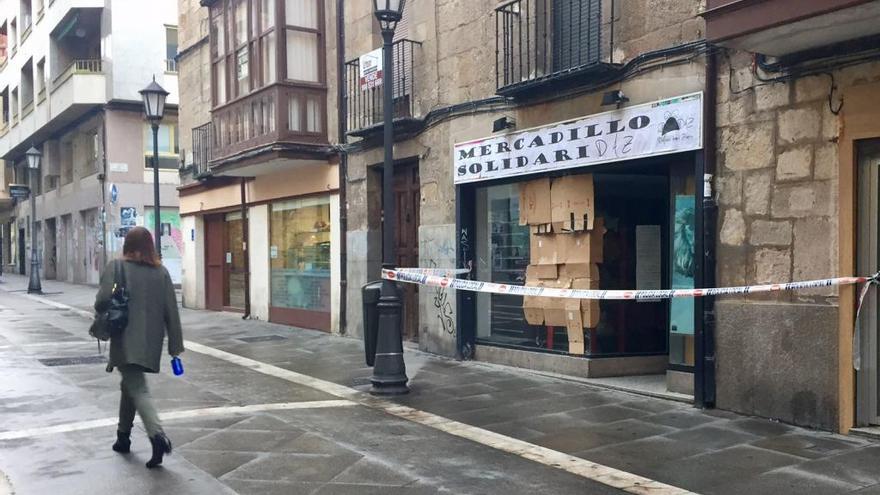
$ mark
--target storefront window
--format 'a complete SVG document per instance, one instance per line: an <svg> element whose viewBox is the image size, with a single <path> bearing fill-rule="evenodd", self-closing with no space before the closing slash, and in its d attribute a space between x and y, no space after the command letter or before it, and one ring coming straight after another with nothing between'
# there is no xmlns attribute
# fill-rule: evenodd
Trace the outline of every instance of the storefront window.
<svg viewBox="0 0 880 495"><path fill-rule="evenodd" d="M694 239L695 227L695 188L692 174L684 176L673 173L670 180L671 198L670 212L672 228L670 256L672 289L685 289L694 288L695 260ZM669 343L669 363L675 365L694 366L694 298L682 298L670 300Z"/></svg>
<svg viewBox="0 0 880 495"><path fill-rule="evenodd" d="M270 247L271 277L271 303L273 307L325 312L330 312L330 206L329 197L319 197L276 202L271 205L271 242Z"/></svg>
<svg viewBox="0 0 880 495"><path fill-rule="evenodd" d="M665 166L642 174L594 173L596 218L602 218L606 230L602 242L603 260L598 265L598 289L655 289L669 286L668 241L671 235L670 200L670 176ZM480 187L476 193L477 280L524 285L530 258L530 226L520 226L519 183ZM601 301L598 326L585 329L585 354L595 356L666 353L670 314L669 301ZM525 321L522 296L482 294L477 295L477 339L485 343L540 349L559 352L569 352L568 334L565 326L530 325ZM689 309L676 307L677 314L685 314Z"/></svg>

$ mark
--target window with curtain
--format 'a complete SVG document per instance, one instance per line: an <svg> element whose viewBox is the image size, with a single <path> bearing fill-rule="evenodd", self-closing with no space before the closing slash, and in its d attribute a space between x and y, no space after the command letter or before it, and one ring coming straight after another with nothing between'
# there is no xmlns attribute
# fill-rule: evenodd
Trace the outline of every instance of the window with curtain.
<svg viewBox="0 0 880 495"><path fill-rule="evenodd" d="M287 50L287 79L308 82L321 82L319 58L320 52L319 0L285 0L285 34Z"/></svg>

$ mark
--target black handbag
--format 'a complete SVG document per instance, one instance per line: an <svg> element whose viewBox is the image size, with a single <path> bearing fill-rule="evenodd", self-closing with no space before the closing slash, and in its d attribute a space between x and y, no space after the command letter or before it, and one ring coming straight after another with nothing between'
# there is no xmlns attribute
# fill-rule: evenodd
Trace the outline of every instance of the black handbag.
<svg viewBox="0 0 880 495"><path fill-rule="evenodd" d="M127 326L128 322L128 310L129 294L127 290L125 273L123 262L119 261L114 264L114 282L110 298L107 309L97 315L89 331L90 335L98 340L105 341L122 333Z"/></svg>

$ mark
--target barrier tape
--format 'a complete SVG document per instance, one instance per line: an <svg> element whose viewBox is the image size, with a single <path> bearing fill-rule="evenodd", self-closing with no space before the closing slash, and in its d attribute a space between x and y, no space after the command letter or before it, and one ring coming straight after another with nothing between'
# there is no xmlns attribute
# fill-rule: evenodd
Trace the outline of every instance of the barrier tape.
<svg viewBox="0 0 880 495"><path fill-rule="evenodd" d="M515 285L454 278L448 275L454 272L461 272L463 269L412 269L406 268L393 270L382 269L382 278L407 283L444 288L486 293L578 299L615 300L633 300L685 298L730 295L743 295L867 283L876 283L880 274L869 277L843 277L777 284L710 288L652 290L616 290L568 289ZM464 273L471 271L463 268Z"/></svg>
<svg viewBox="0 0 880 495"><path fill-rule="evenodd" d="M454 277L458 275L462 275L470 272L472 270L465 268L460 269L448 268L397 268L397 272L445 277Z"/></svg>
<svg viewBox="0 0 880 495"><path fill-rule="evenodd" d="M441 269L399 268L395 270L382 269L382 278L407 283L436 287L486 293L578 299L617 300L650 300L731 295L743 295L857 284L864 284L859 296L854 324L852 354L854 370L861 370L861 325L860 318L863 304L871 287L880 284L880 272L870 277L842 277L776 284L714 288L654 290L603 290L567 289L513 285L454 278L458 274L470 273L471 269Z"/></svg>

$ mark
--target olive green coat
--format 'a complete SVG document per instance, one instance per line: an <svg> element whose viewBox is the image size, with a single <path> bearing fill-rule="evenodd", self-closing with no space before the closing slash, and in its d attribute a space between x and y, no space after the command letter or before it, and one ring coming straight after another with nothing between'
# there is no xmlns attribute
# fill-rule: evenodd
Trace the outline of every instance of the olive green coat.
<svg viewBox="0 0 880 495"><path fill-rule="evenodd" d="M127 261L115 260L109 264L102 275L100 288L94 306L99 313L108 307L114 284L114 269L117 263L124 267L126 288L130 298L128 305L128 325L119 337L111 337L109 370L127 364L139 365L149 372L159 372L163 342L167 332L168 338L168 351L171 356L178 355L184 351L181 324L174 287L166 267L155 267Z"/></svg>

